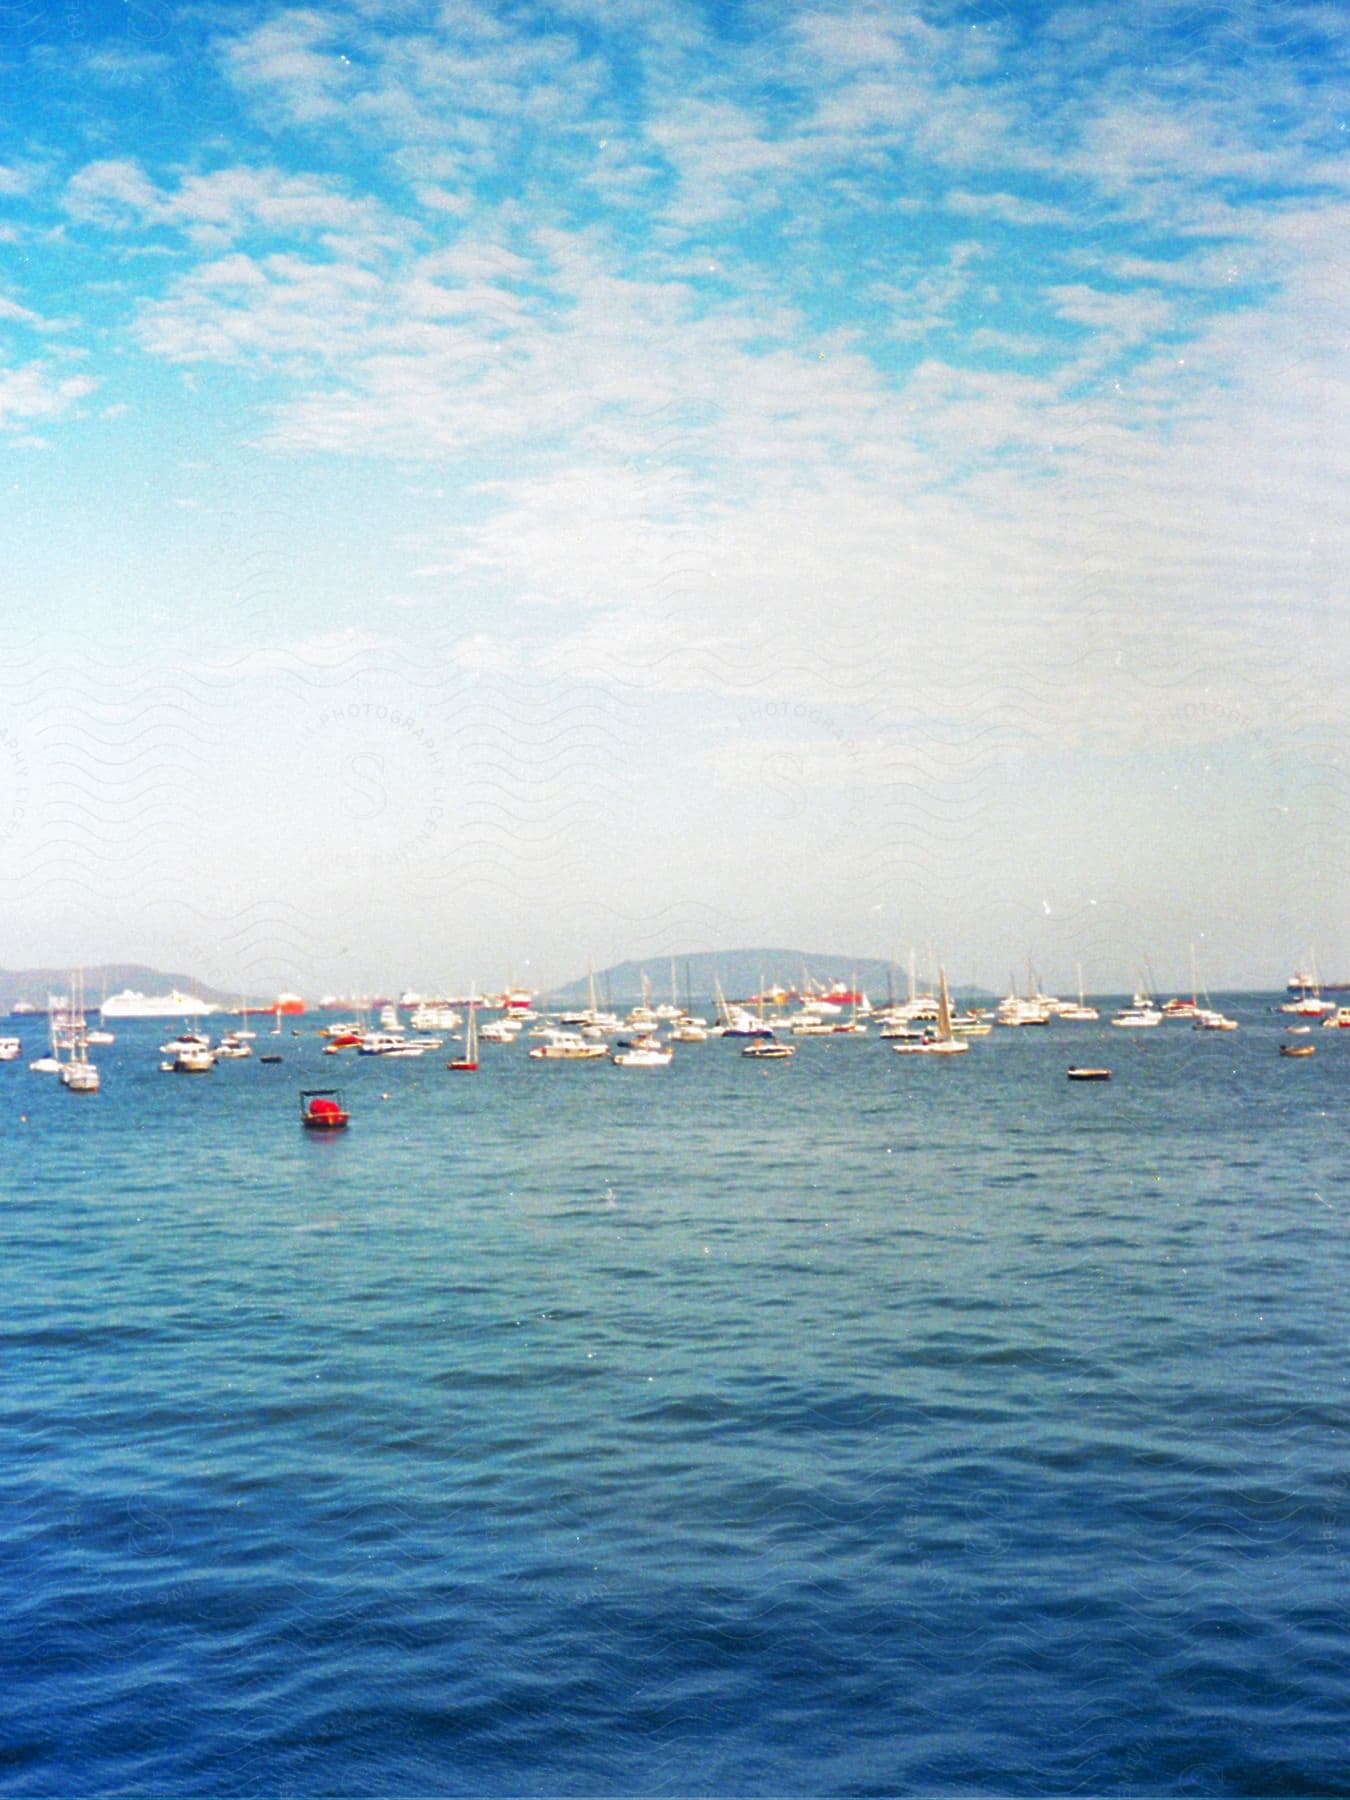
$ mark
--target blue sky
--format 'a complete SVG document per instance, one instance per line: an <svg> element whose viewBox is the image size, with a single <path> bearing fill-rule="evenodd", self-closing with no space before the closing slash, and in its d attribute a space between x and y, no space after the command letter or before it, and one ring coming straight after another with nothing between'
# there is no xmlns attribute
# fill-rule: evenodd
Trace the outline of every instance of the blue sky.
<svg viewBox="0 0 1350 1800"><path fill-rule="evenodd" d="M570 976L587 963L769 941L880 955L932 943L960 978L998 983L1029 955L1058 984L1130 985L1145 962L1180 983L1193 941L1213 982L1272 982L1309 949L1350 975L1345 756L1345 14L1326 5L742 6L615 0L506 4L188 5L9 8L0 38L0 436L5 441L0 906L8 965L144 957L228 985L350 989Z"/></svg>

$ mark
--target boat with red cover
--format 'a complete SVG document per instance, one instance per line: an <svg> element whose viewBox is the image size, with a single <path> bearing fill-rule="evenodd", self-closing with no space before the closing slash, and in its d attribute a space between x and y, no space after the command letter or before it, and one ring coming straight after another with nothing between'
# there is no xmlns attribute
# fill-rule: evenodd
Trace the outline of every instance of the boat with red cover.
<svg viewBox="0 0 1350 1800"><path fill-rule="evenodd" d="M301 1121L306 1129L329 1130L345 1128L348 1124L350 1115L346 1108L341 1091L336 1089L302 1090L300 1094Z"/></svg>

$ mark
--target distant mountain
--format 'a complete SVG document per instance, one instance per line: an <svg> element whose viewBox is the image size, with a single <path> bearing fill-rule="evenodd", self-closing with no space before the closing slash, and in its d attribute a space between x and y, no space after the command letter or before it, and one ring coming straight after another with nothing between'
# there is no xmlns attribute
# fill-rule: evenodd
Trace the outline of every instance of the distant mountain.
<svg viewBox="0 0 1350 1800"><path fill-rule="evenodd" d="M700 1003L711 997L718 981L729 999L743 998L773 987L801 991L807 983L858 985L876 1005L884 1001L890 986L899 998L906 990L907 970L882 959L779 948L764 948L678 955L673 958L677 997L682 1004L689 993ZM649 978L654 1001L671 998L672 958L660 957L642 961L626 961L595 972L595 985L601 1003L625 1004L641 997L643 973ZM539 996L546 1005L556 1008L587 1004L590 977L584 976ZM987 996L988 990L975 987L953 987L952 994L970 998ZM919 975L920 988L936 984L936 972Z"/></svg>
<svg viewBox="0 0 1350 1800"><path fill-rule="evenodd" d="M149 994L164 994L176 988L221 1006L236 1007L242 997L237 993L224 993L188 974L165 972L139 964L113 964L83 968L82 974L86 1007L93 1013L103 998L129 988ZM0 969L0 1010L9 1011L17 1001L25 1001L45 1011L49 995L68 995L72 982L72 969L63 967L16 970ZM260 1009L266 1008L267 1001L249 1001Z"/></svg>

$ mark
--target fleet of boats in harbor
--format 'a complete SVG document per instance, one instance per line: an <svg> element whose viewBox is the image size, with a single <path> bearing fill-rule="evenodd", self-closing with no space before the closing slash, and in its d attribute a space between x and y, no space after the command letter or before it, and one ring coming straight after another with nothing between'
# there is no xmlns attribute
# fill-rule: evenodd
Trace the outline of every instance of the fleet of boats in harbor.
<svg viewBox="0 0 1350 1800"><path fill-rule="evenodd" d="M374 1007L352 1004L348 1016L290 1029L293 1037L318 1035L324 1054L419 1060L452 1046L445 1068L460 1073L478 1073L484 1046L508 1047L524 1039L529 1062L607 1062L620 1069L668 1069L680 1047L722 1038L740 1041L741 1054L752 1061L791 1062L798 1039L879 1036L897 1056L951 1058L966 1056L973 1041L997 1031L1097 1023L1102 1014L1086 1000L1080 968L1075 1000L1043 993L1030 967L1023 992L1015 984L992 1008L955 1008L944 968L939 968L935 993L920 989L911 956L907 993L875 1005L857 983L804 983L794 991L763 983L745 1000L730 1000L716 982L710 1018L677 998L672 974L671 1000L657 1003L644 976L641 999L623 1012L599 1004L593 975L587 1005L543 1014L527 991L512 986L501 994L438 998L408 993ZM178 1020L181 1029L158 1047L164 1073L205 1075L221 1064L252 1058L255 1040L248 1009L214 1040L204 1028L205 1019L226 1009L177 990L161 996L125 991L102 1004L103 1019ZM48 1046L28 1064L34 1073L55 1073L70 1092L97 1093L101 1079L90 1046L114 1041L115 1033L87 1025L82 980L74 975L69 996L50 996L46 1012ZM1110 1028L1137 1032L1186 1022L1197 1032L1233 1032L1240 1026L1202 994L1192 961L1191 994L1157 1002L1148 980L1108 1017ZM1312 978L1299 972L1277 1009L1293 1020L1284 1029L1291 1038L1307 1037L1316 1021L1327 1029L1350 1029L1350 1007L1324 999ZM271 1008L273 1039L308 1010L299 995L282 995ZM0 1036L0 1063L17 1061L24 1052L20 1036ZM1073 1065L1066 1072L1075 1081L1108 1080L1111 1070ZM1311 1057L1312 1043L1281 1043L1281 1055ZM274 1064L283 1060L281 1045L257 1060Z"/></svg>

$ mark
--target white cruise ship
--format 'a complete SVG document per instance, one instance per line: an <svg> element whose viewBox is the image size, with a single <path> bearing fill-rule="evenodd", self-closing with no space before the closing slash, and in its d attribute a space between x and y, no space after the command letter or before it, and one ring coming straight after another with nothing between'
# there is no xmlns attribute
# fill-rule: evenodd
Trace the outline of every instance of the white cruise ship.
<svg viewBox="0 0 1350 1800"><path fill-rule="evenodd" d="M164 995L148 995L132 989L125 989L121 993L110 996L102 1002L99 1011L102 1018L145 1019L180 1018L211 1014L219 1010L215 1003L207 1002L193 995L174 990Z"/></svg>

